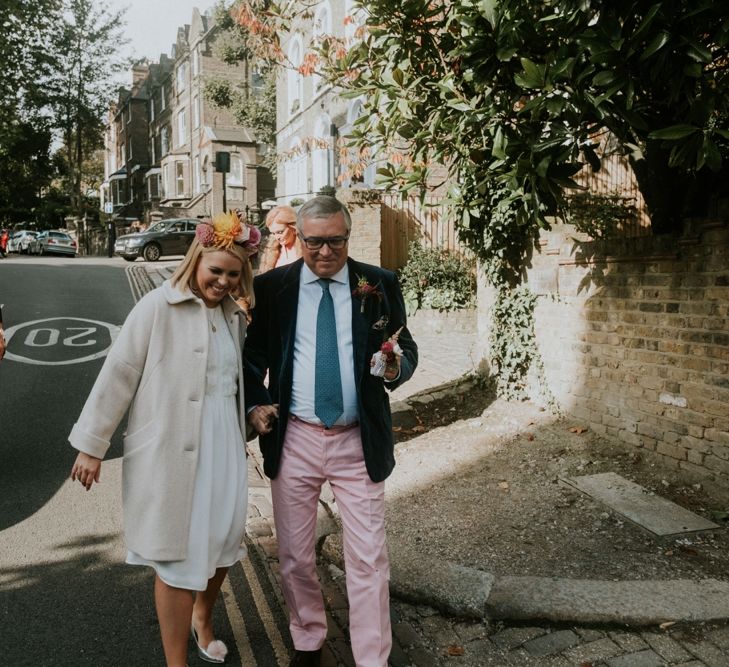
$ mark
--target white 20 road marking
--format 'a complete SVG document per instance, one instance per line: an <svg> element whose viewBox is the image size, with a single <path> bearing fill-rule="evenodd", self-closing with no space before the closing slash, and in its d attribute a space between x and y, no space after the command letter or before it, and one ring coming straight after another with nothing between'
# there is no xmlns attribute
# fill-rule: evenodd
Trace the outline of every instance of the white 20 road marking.
<svg viewBox="0 0 729 667"><path fill-rule="evenodd" d="M6 338L9 345L14 334L21 334L28 331L22 344L30 348L47 348L59 345L66 348L81 348L93 346L98 344L98 337L93 336L106 329L109 333L111 343L103 349L81 357L56 361L36 359L7 351L4 358L23 363L39 365L66 365L87 362L105 356L111 345L118 335L121 327L106 322L74 317L58 317L21 323L6 330ZM57 321L70 322L78 322L88 326L68 326L60 328L51 325Z"/></svg>

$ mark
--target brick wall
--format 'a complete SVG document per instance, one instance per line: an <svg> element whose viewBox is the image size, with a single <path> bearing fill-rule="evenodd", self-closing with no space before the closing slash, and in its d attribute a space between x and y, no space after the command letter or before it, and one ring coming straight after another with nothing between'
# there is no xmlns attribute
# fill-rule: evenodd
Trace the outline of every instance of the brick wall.
<svg viewBox="0 0 729 667"><path fill-rule="evenodd" d="M662 463L728 484L729 480L729 227L720 223L706 223L681 237L652 237L611 242L587 242L564 225L544 235L541 252L535 256L527 277L532 290L540 295L536 312L536 333L543 356L548 384L564 410L599 433L661 458ZM479 329L481 342L488 340L488 307L494 293L487 288L479 289ZM488 350L483 342L481 352L487 357Z"/></svg>
<svg viewBox="0 0 729 667"><path fill-rule="evenodd" d="M350 256L356 260L380 266L381 262L381 246L382 240L380 206L379 198L374 201L362 201L357 190L343 189L337 191L337 198L347 206L352 218L352 227L350 235L349 250Z"/></svg>

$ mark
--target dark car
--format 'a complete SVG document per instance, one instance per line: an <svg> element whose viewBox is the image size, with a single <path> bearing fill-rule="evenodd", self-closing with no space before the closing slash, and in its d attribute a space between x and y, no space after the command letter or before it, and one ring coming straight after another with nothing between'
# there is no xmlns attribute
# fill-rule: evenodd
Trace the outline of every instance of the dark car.
<svg viewBox="0 0 729 667"><path fill-rule="evenodd" d="M195 235L195 229L200 220L190 219L171 219L157 222L145 231L121 236L115 242L115 253L128 261L133 261L140 256L147 261L157 261L162 255L185 255Z"/></svg>

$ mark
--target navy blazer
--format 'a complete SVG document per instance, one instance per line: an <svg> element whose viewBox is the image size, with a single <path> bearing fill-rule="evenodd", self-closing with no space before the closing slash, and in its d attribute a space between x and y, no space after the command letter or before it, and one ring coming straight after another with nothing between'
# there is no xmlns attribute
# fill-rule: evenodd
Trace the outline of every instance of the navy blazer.
<svg viewBox="0 0 729 667"><path fill-rule="evenodd" d="M417 364L417 347L406 327L406 311L398 280L392 272L348 258L349 278L352 294L352 324L354 375L357 392L361 435L366 466L370 478L377 483L386 479L394 467L394 446L389 399L385 389L393 390L412 376ZM270 433L260 436L260 444L264 459L264 472L272 479L277 475L290 409L293 373L293 359L300 278L303 259L292 264L274 269L256 277L254 281L255 304L244 347L244 376L246 409L256 405L279 404L279 417ZM398 342L403 351L400 375L396 381L389 383L370 374L370 360L382 343L402 326ZM361 277L377 288L382 297L371 295L363 300L354 293ZM268 389L263 383L268 372Z"/></svg>

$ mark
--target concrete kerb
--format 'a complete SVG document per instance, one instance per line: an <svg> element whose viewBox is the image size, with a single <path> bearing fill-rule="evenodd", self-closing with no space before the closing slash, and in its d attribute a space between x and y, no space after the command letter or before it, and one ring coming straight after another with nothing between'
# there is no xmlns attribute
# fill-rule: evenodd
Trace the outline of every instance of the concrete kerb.
<svg viewBox="0 0 729 667"><path fill-rule="evenodd" d="M666 622L720 621L729 619L729 582L708 579L699 581L681 580L608 581L534 577L500 576L452 562L427 558L417 554L407 554L390 547L391 573L390 588L393 595L409 602L429 606L456 617L473 620L546 621L559 623L600 624L631 626L654 626ZM326 536L321 551L321 557L343 568L341 535L337 532Z"/></svg>

